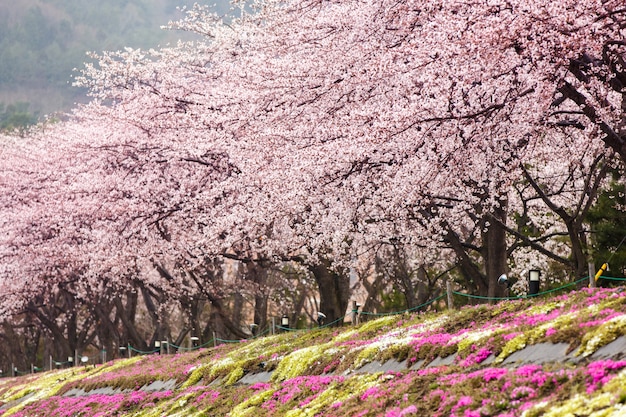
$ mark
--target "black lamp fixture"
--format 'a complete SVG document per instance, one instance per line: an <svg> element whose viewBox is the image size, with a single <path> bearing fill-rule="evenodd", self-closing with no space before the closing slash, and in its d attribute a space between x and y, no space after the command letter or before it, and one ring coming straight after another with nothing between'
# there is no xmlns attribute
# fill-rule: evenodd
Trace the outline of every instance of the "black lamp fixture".
<svg viewBox="0 0 626 417"><path fill-rule="evenodd" d="M539 293L540 285L540 281L541 271L540 271L536 269L530 269L529 272L528 278L529 284L529 290L528 294L531 295L536 295Z"/></svg>

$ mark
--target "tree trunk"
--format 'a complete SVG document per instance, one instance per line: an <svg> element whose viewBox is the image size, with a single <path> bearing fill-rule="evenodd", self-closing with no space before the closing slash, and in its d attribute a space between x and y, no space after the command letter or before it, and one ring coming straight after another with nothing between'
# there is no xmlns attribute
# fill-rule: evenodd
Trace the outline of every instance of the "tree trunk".
<svg viewBox="0 0 626 417"><path fill-rule="evenodd" d="M258 286L254 298L254 322L258 327L258 329L263 329L267 326L268 304L267 285L268 271L266 266L256 262L251 262L246 265L248 279Z"/></svg>
<svg viewBox="0 0 626 417"><path fill-rule="evenodd" d="M480 294L489 297L491 302L496 301L495 299L507 296L507 287L498 284L498 278L503 274L507 272L507 256L506 231L504 226L506 223L506 202L501 199L501 206L494 209L492 213L486 217L489 223L483 236L483 256L488 285L487 294Z"/></svg>
<svg viewBox="0 0 626 417"><path fill-rule="evenodd" d="M484 275L474 261L469 255L467 249L456 232L445 222L441 225L445 228L446 232L444 238L456 255L458 268L465 281L467 288L471 293L483 295L487 295L488 291L488 283Z"/></svg>
<svg viewBox="0 0 626 417"><path fill-rule="evenodd" d="M337 271L331 269L331 262L326 259L322 259L319 264L309 267L316 281L318 287L320 298L320 312L326 316L325 323L334 323L338 321L337 325L341 324L340 318L344 317L346 313L348 305L350 293L349 276L342 268Z"/></svg>

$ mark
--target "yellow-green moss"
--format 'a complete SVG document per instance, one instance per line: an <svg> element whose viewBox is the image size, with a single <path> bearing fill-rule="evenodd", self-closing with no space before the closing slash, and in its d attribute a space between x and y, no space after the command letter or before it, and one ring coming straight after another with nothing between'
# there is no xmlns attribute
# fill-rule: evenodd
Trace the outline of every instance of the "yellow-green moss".
<svg viewBox="0 0 626 417"><path fill-rule="evenodd" d="M315 345L299 349L289 354L282 359L273 373L272 378L273 381L281 381L303 375L308 368L315 362L321 359L327 345Z"/></svg>
<svg viewBox="0 0 626 417"><path fill-rule="evenodd" d="M575 354L586 357L592 354L599 348L608 344L626 333L626 315L619 315L605 322L592 331L584 335L580 347Z"/></svg>
<svg viewBox="0 0 626 417"><path fill-rule="evenodd" d="M399 316L395 315L388 315L390 316L385 316L374 320L368 321L360 325L358 328L359 333L364 334L372 332L373 333L378 331L387 326L394 324L399 320Z"/></svg>
<svg viewBox="0 0 626 417"><path fill-rule="evenodd" d="M370 346L365 347L360 351L355 360L353 365L354 369L357 369L368 363L372 362L376 357L379 352L379 348L376 346Z"/></svg>
<svg viewBox="0 0 626 417"><path fill-rule="evenodd" d="M229 373L224 382L224 386L228 386L232 385L238 381L242 378L244 374L244 370L241 366L237 366Z"/></svg>
<svg viewBox="0 0 626 417"><path fill-rule="evenodd" d="M200 366L193 370L187 379L182 385L181 388L184 389L196 384L204 378L205 374L207 374L209 369L210 369L209 365L203 365L205 366Z"/></svg>

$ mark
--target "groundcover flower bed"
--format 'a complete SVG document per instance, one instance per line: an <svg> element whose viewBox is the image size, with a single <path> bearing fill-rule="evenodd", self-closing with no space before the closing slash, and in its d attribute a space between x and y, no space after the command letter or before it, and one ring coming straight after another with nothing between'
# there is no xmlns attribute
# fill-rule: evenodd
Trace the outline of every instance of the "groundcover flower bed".
<svg viewBox="0 0 626 417"><path fill-rule="evenodd" d="M626 293L618 289L585 289L550 298L531 298L467 307L451 311L384 316L352 327L303 330L179 354L140 356L86 368L73 368L0 380L0 414L4 416L256 416L590 416L626 415L626 362L621 353L626 343Z"/></svg>

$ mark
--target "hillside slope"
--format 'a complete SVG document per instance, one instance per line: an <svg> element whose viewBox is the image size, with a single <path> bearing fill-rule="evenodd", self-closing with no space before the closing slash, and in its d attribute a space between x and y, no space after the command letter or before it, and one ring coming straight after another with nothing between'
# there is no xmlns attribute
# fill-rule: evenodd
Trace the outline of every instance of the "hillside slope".
<svg viewBox="0 0 626 417"><path fill-rule="evenodd" d="M41 114L67 111L76 106L74 102L87 100L86 91L72 86L73 78L76 74L75 68L82 69L84 62L92 62L87 53L119 50L125 47L140 48L151 48L190 37L179 32L162 30L160 26L167 25L168 21L181 19L184 15L177 7L193 6L194 2L183 0L105 0L94 2L79 0L20 0L19 6L12 2L0 2L0 103L7 105L25 102L30 104L29 111ZM229 1L217 0L215 11L224 14L229 10Z"/></svg>
<svg viewBox="0 0 626 417"><path fill-rule="evenodd" d="M585 289L552 298L525 299L463 308L459 310L407 315L383 316L354 327L317 329L293 332L170 355L145 355L94 366L72 368L0 380L1 416L94 416L117 415L140 416L410 416L597 416L626 415L626 361L622 360L626 339L626 291L618 289Z"/></svg>

